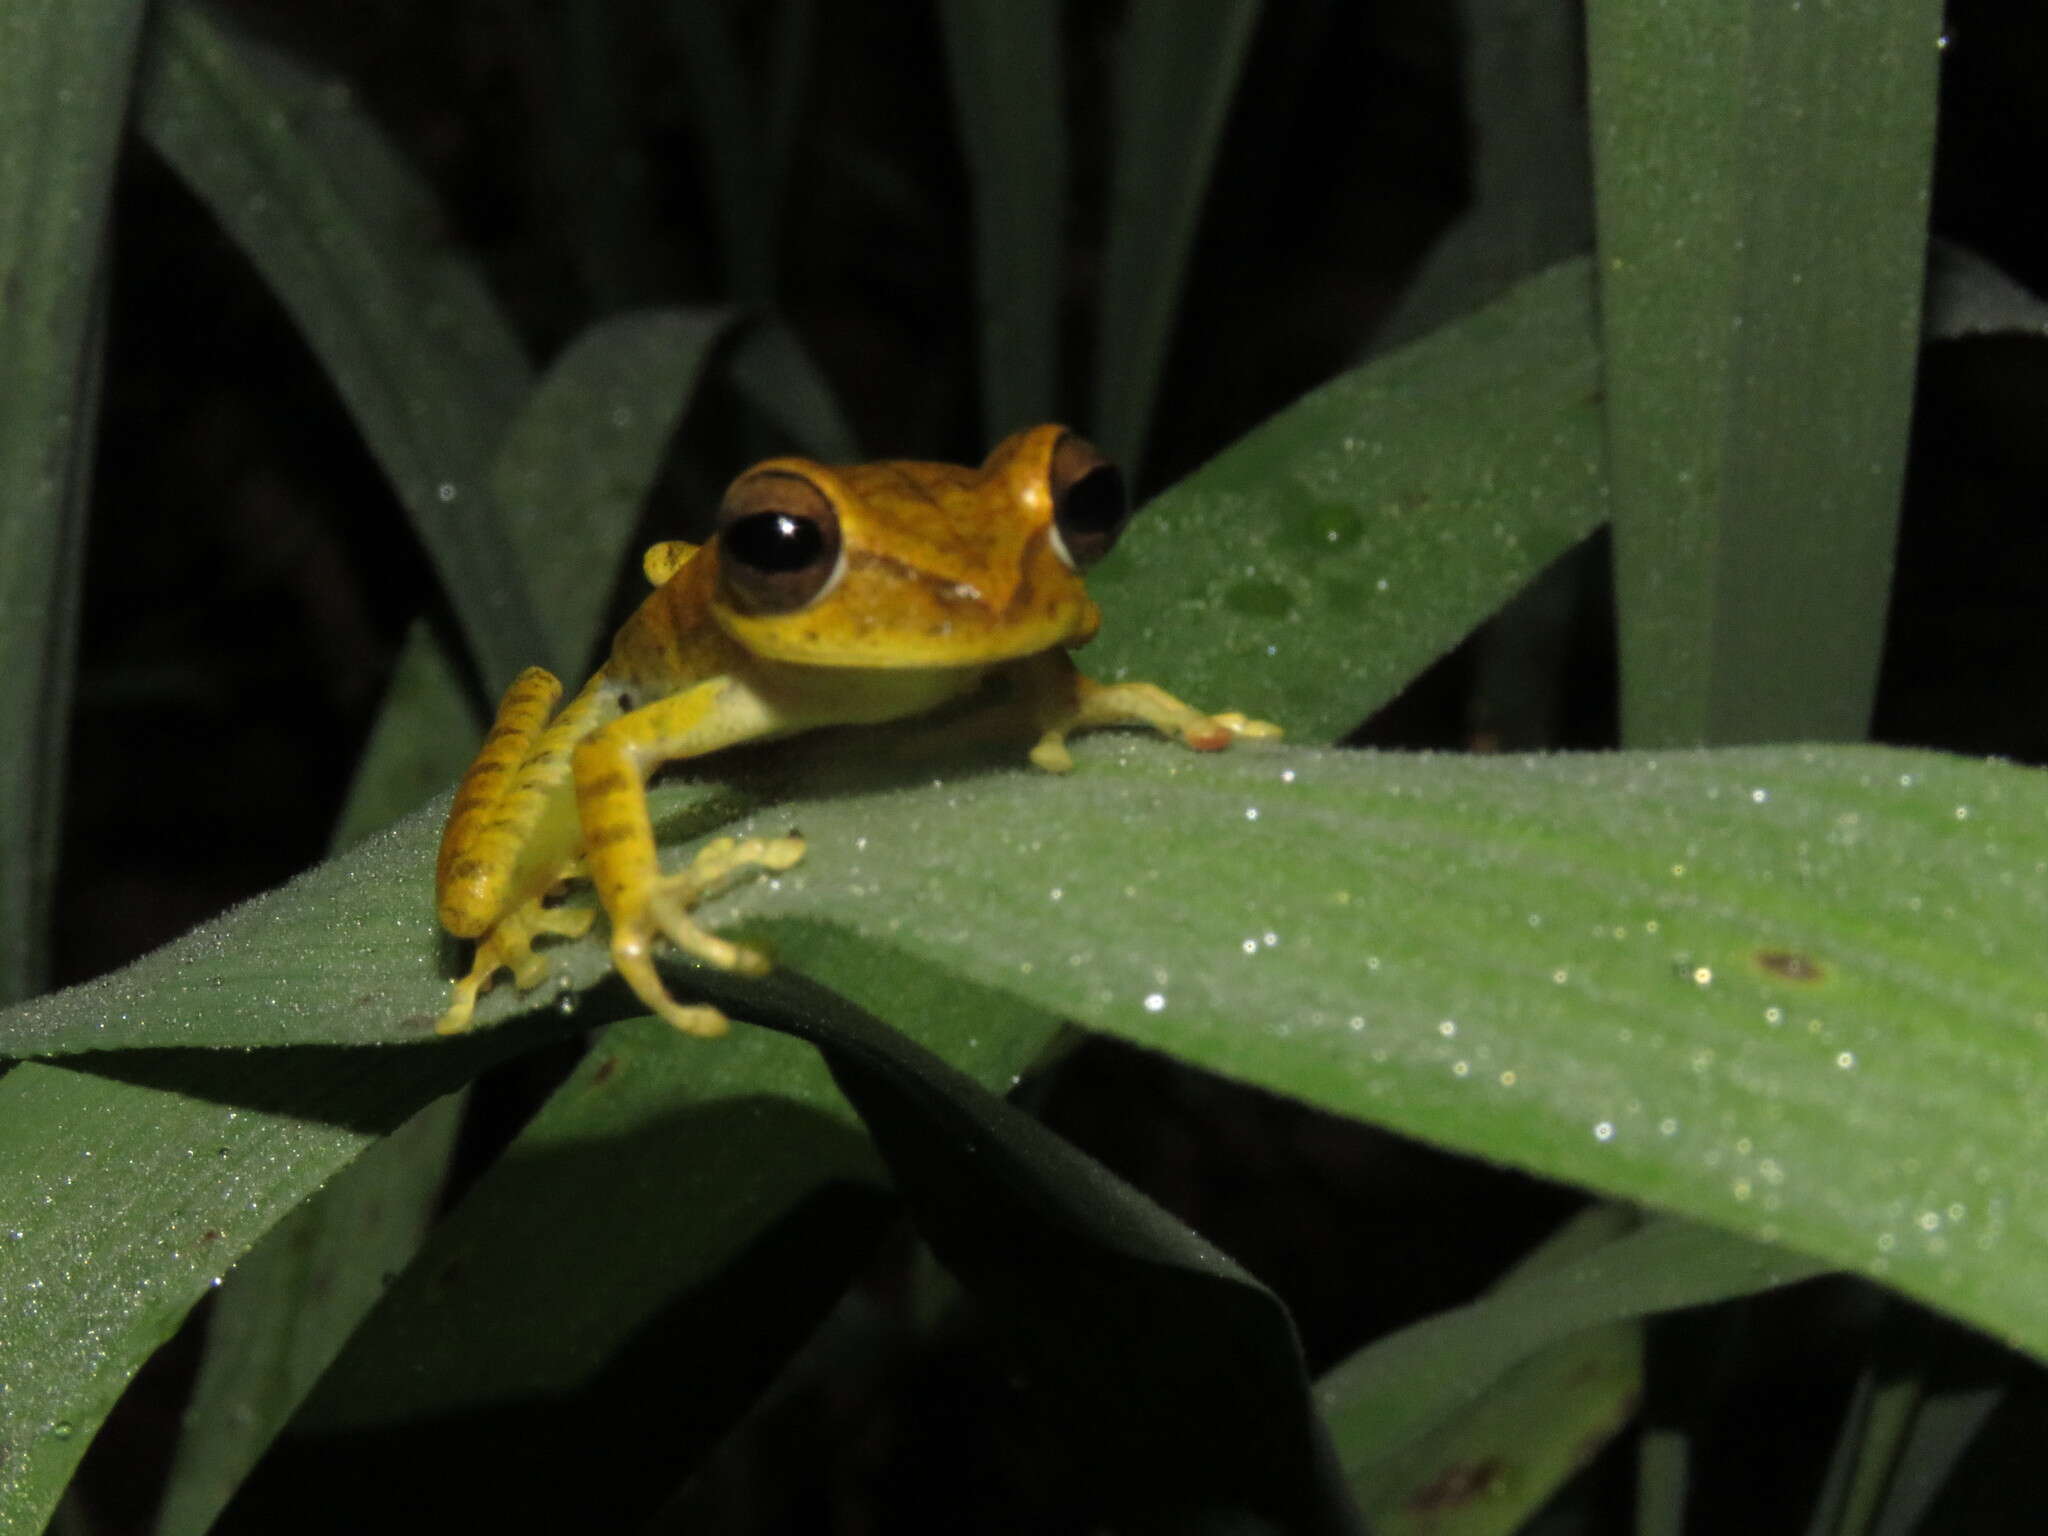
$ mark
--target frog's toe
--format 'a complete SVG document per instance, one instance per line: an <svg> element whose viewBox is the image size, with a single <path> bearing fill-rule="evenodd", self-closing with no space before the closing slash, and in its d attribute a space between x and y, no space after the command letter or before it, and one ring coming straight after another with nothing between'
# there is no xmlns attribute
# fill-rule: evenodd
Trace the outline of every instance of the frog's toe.
<svg viewBox="0 0 2048 1536"><path fill-rule="evenodd" d="M589 931L596 917L596 908L585 907L541 907L536 910L531 926L535 936L545 935L572 939L581 937Z"/></svg>
<svg viewBox="0 0 2048 1536"><path fill-rule="evenodd" d="M1268 722L1251 719L1241 713L1232 711L1204 717L1188 725L1183 732L1183 740L1195 750L1206 751L1224 750L1239 739L1258 740L1278 739L1282 734L1279 727Z"/></svg>
<svg viewBox="0 0 2048 1536"><path fill-rule="evenodd" d="M577 938L590 930L596 911L587 907L549 907L536 900L504 917L477 941L470 971L454 985L454 999L436 1024L436 1032L445 1035L465 1033L471 1026L476 1002L483 992L488 991L499 971L510 970L517 989L528 992L545 980L550 970L546 956L535 951L532 943L539 937Z"/></svg>
<svg viewBox="0 0 2048 1536"><path fill-rule="evenodd" d="M767 974L773 964L761 951L720 938L700 927L690 914L705 897L749 874L787 870L803 858L806 846L798 836L765 839L720 837L704 845L686 869L661 881L648 900L648 913L654 924L683 952L720 969L753 976Z"/></svg>
<svg viewBox="0 0 2048 1536"><path fill-rule="evenodd" d="M801 838L794 835L769 839L720 837L712 840L699 849L688 868L664 883L690 905L730 881L757 870L779 872L788 869L803 858L806 846Z"/></svg>
<svg viewBox="0 0 2048 1536"><path fill-rule="evenodd" d="M1041 771L1064 774L1072 771L1075 762L1066 742L1067 729L1059 728L1046 731L1028 753L1030 762Z"/></svg>
<svg viewBox="0 0 2048 1536"><path fill-rule="evenodd" d="M774 872L780 872L791 868L805 856L806 846L801 836L793 834L783 837L752 841L749 845L757 850L754 860L761 868Z"/></svg>
<svg viewBox="0 0 2048 1536"><path fill-rule="evenodd" d="M638 925L614 932L612 951L615 967L647 1008L677 1030L701 1038L717 1038L728 1032L728 1021L718 1009L707 1004L683 1004L674 999L664 986L651 960L652 930L645 925ZM684 946L688 952L697 953L691 946Z"/></svg>
<svg viewBox="0 0 2048 1536"><path fill-rule="evenodd" d="M723 967L743 976L758 977L771 973L774 968L773 960L765 951L755 946L743 944L727 944L727 964Z"/></svg>
<svg viewBox="0 0 2048 1536"><path fill-rule="evenodd" d="M707 1039L721 1038L729 1032L729 1021L721 1011L708 1004L683 1005L668 998L666 1006L658 1010L661 1017L674 1028L693 1037Z"/></svg>
<svg viewBox="0 0 2048 1536"><path fill-rule="evenodd" d="M467 1033L472 1026L474 1010L478 997L490 984L494 971L484 971L480 960L466 975L454 982L451 1003L435 1023L435 1031L438 1035L449 1036Z"/></svg>
<svg viewBox="0 0 2048 1536"><path fill-rule="evenodd" d="M649 904L649 912L655 926L683 953L718 969L750 976L765 975L772 967L772 962L757 949L727 940L700 927L688 913L698 891L687 884L680 888L658 891Z"/></svg>
<svg viewBox="0 0 2048 1536"><path fill-rule="evenodd" d="M1220 713L1212 717L1215 722L1222 725L1236 737L1261 740L1278 740L1284 735L1282 728L1274 723L1249 718L1240 712L1230 711Z"/></svg>

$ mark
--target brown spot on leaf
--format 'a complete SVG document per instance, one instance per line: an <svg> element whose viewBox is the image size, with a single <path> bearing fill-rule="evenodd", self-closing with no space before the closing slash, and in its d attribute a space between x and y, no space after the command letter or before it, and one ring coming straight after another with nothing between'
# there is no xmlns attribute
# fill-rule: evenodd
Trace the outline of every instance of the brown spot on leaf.
<svg viewBox="0 0 2048 1536"><path fill-rule="evenodd" d="M1428 1514L1464 1505L1487 1495L1501 1483L1508 1469L1501 1458L1491 1457L1475 1462L1456 1463L1447 1468L1434 1480L1416 1491L1406 1502L1405 1507L1420 1514Z"/></svg>
<svg viewBox="0 0 2048 1536"><path fill-rule="evenodd" d="M1752 957L1754 964L1765 975L1779 980L1806 985L1818 984L1827 978L1826 968L1818 958L1801 951L1771 948L1754 951Z"/></svg>

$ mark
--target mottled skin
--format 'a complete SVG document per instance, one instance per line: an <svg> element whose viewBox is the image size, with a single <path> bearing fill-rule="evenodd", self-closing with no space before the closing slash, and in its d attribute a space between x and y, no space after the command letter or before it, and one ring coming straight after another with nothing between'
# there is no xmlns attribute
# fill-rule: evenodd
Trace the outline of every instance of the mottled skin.
<svg viewBox="0 0 2048 1536"><path fill-rule="evenodd" d="M1204 715L1148 683L1099 685L1078 672L1066 652L1093 637L1101 619L1071 556L1108 547L1116 527L1090 545L1092 522L1121 484L1091 448L1058 426L1040 426L1005 439L979 469L902 460L833 468L795 457L766 460L735 480L711 543L654 545L643 562L655 589L619 630L608 660L558 715L562 684L538 667L520 674L456 794L436 870L440 919L453 934L478 941L474 961L437 1028L448 1034L468 1029L475 1000L503 968L526 990L547 974L534 939L583 933L595 914L544 902L567 879L588 875L611 922L613 962L646 1006L684 1032L714 1037L726 1028L716 1008L678 1003L665 990L651 958L658 936L711 966L756 975L768 969L763 956L702 930L689 915L706 891L741 872L786 869L803 855L797 839L715 840L680 874L660 872L644 788L663 764L818 727L882 722L919 715L974 691L998 673L1038 734L1031 762L1055 773L1071 767L1066 735L1103 726L1144 725L1205 751L1278 730L1236 714ZM811 557L813 528L836 526L836 541Z"/></svg>

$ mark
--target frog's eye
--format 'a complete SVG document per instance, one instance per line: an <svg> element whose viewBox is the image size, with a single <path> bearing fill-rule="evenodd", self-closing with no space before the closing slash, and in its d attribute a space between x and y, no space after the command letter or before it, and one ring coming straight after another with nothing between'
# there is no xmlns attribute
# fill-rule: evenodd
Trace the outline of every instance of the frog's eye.
<svg viewBox="0 0 2048 1536"><path fill-rule="evenodd" d="M718 517L719 572L726 596L735 608L750 614L792 613L814 602L834 585L844 566L839 519L829 499L816 485L796 474L769 472L744 477L729 490Z"/></svg>
<svg viewBox="0 0 2048 1536"><path fill-rule="evenodd" d="M1048 478L1053 507L1053 547L1063 561L1075 570L1085 570L1111 551L1130 512L1120 471L1091 444L1072 433L1061 438L1051 456Z"/></svg>

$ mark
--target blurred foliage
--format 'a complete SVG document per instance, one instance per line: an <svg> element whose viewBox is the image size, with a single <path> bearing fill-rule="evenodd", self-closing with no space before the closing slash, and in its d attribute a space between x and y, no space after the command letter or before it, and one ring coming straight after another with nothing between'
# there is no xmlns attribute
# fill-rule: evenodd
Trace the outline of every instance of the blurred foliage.
<svg viewBox="0 0 2048 1536"><path fill-rule="evenodd" d="M0 696L0 988L99 977L342 847L357 850L101 984L0 1016L23 1061L0 1078L0 1530L410 1529L456 1521L668 1530L1356 1530L1711 1530L1807 1510L1811 1531L2002 1530L2037 1504L2042 1371L2017 1352L1826 1266L1851 1266L2038 1354L2040 991L2025 936L2043 898L2034 772L1864 749L1593 761L1332 757L1307 746L1571 748L1798 738L1883 741L2042 762L2040 293L2048 24L2017 0L1643 9L1614 0L1081 6L698 1L161 5L26 3L0 76L0 378L0 641L17 664ZM1070 785L993 772L933 788L848 782L803 813L824 864L728 909L780 938L788 970L724 1006L771 1029L692 1049L631 1018L592 946L567 950L561 1003L452 1046L296 1044L406 1038L449 966L425 905L434 810L507 670L548 654L575 671L642 587L630 550L700 532L722 481L768 451L975 459L1018 411L1102 433L1159 495L1097 584L1109 621L1088 665L1283 719L1299 746L1210 763L1098 745ZM787 793L746 776L665 801L676 840ZM1717 1224L1598 1204L1530 1172ZM1917 340L1928 197L1941 250ZM1650 923L1614 948L1602 910Z"/></svg>

